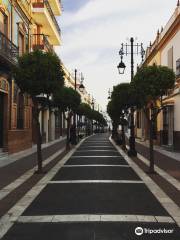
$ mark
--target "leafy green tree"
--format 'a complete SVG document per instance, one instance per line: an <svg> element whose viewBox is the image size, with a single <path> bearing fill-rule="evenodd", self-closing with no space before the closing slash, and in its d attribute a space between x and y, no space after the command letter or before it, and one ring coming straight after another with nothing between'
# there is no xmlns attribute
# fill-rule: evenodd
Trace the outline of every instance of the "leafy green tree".
<svg viewBox="0 0 180 240"><path fill-rule="evenodd" d="M158 66L154 65L152 66L146 66L139 69L136 74L131 84L132 86L132 90L136 99L135 104L138 108L143 109L149 124L149 132L150 138L149 142L150 156L150 163L149 172L154 174L154 162L153 139L153 131L156 120L157 122L157 117L160 112L163 108L163 96L168 93L166 92L174 87L175 79L175 75L173 71L167 67L163 66Z"/></svg>
<svg viewBox="0 0 180 240"><path fill-rule="evenodd" d="M118 131L117 131L120 120L120 115L118 111L117 112L117 107L113 99L111 99L111 102L110 100L107 106L107 112L112 121L112 137L115 141L118 137Z"/></svg>
<svg viewBox="0 0 180 240"><path fill-rule="evenodd" d="M97 121L96 122L96 132L99 132L101 127L103 129L107 124L106 119L105 121L103 114L98 111L94 110L92 110L92 116L93 120Z"/></svg>
<svg viewBox="0 0 180 240"><path fill-rule="evenodd" d="M87 103L81 103L77 111L78 115L82 116L82 115L86 117L88 120L92 120L96 121L97 125L97 126L101 127L99 126L103 127L107 125L106 121L103 116L100 112L92 109L91 108Z"/></svg>
<svg viewBox="0 0 180 240"><path fill-rule="evenodd" d="M54 103L56 107L58 107L61 112L63 112L65 118L67 122L67 132L66 149L69 150L70 148L70 130L71 120L74 113L75 111L76 113L81 102L81 97L79 93L72 88L67 87L63 87L63 88L57 91L56 92L54 95ZM67 115L65 113L66 111Z"/></svg>
<svg viewBox="0 0 180 240"><path fill-rule="evenodd" d="M114 85L113 91L111 97L115 106L117 113L119 116L119 123L121 126L121 137L122 145L123 149L126 149L125 134L125 125L127 125L127 121L124 117L128 114L128 110L131 106L133 101L133 97L131 92L131 88L129 83L122 83L115 86Z"/></svg>
<svg viewBox="0 0 180 240"><path fill-rule="evenodd" d="M92 110L90 106L86 103L81 103L78 108L77 113L80 117L81 119L83 115L85 118L85 129L86 135L87 137L90 133L89 129L91 128L90 125L90 121L92 113Z"/></svg>
<svg viewBox="0 0 180 240"><path fill-rule="evenodd" d="M55 54L48 52L43 52L38 50L33 52L24 54L23 56L19 57L18 61L18 65L13 69L13 74L16 82L23 93L27 93L31 98L33 103L33 117L35 121L36 125L37 139L37 153L38 169L37 173L42 173L42 153L41 149L42 139L39 120L39 115L40 111L42 111L44 107L49 106L50 103L49 98L54 92L54 90L63 86L64 82L64 74L59 58ZM46 98L43 97L45 94Z"/></svg>

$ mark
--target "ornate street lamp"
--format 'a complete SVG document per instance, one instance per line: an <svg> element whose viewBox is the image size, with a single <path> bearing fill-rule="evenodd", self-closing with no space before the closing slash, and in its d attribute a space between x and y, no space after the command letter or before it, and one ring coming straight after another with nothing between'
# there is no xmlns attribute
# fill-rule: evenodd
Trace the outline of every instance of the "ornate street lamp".
<svg viewBox="0 0 180 240"><path fill-rule="evenodd" d="M83 84L84 80L83 74L81 72L81 79L79 87L80 92L83 92L85 88Z"/></svg>
<svg viewBox="0 0 180 240"><path fill-rule="evenodd" d="M131 81L133 80L134 74L134 57L135 53L136 55L140 54L143 62L145 53L142 42L140 45L139 43L135 44L134 43L134 38L131 37L130 40L130 44L125 43L127 44L122 43L121 46L121 50L120 48L119 54L121 58L121 62L119 63L118 68L120 74L124 74L125 69L126 67L122 60L125 53L126 57L129 53L131 57ZM137 153L135 147L135 135L134 116L134 108L132 105L130 113L130 128L131 132L130 133L129 144L130 150L129 148L128 155L131 156L137 156ZM130 47L130 51L129 49ZM125 48L125 52L124 50Z"/></svg>
<svg viewBox="0 0 180 240"><path fill-rule="evenodd" d="M92 103L91 101L92 108L94 111L95 103L94 98L92 98ZM94 123L92 118L92 134L94 131Z"/></svg>
<svg viewBox="0 0 180 240"><path fill-rule="evenodd" d="M111 98L111 90L109 88L108 95L108 100L112 99Z"/></svg>
<svg viewBox="0 0 180 240"><path fill-rule="evenodd" d="M117 67L118 68L119 74L124 74L126 66L122 60L123 60L123 55L119 55L121 56L121 60ZM120 54L120 53L119 52L119 54Z"/></svg>
<svg viewBox="0 0 180 240"><path fill-rule="evenodd" d="M73 121L74 129L73 137L72 140L73 138L73 143L76 144L77 144L77 131L76 133L77 129L77 118L76 120L77 116L75 112L74 113ZM83 91L85 88L83 84L84 78L81 72L81 80L80 84L78 88L79 88L80 92L84 92ZM75 69L75 82L74 86L75 88L75 92L77 89L77 69Z"/></svg>

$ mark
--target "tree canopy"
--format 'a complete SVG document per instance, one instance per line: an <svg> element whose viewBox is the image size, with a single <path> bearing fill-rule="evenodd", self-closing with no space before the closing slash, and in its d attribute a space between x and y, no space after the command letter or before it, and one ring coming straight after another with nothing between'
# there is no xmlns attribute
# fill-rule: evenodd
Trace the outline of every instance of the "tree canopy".
<svg viewBox="0 0 180 240"><path fill-rule="evenodd" d="M61 111L71 111L75 112L77 111L79 106L81 102L81 97L79 93L72 88L68 87L64 87L61 89L56 91L54 95L54 102L55 106L59 107Z"/></svg>
<svg viewBox="0 0 180 240"><path fill-rule="evenodd" d="M140 106L140 107L148 105L148 103L152 102L155 104L157 100L162 98L162 96L166 94L169 89L173 88L175 81L175 76L174 71L165 66L160 66L154 65L152 66L146 66L139 69L136 74L131 84L135 95L136 95L136 105Z"/></svg>
<svg viewBox="0 0 180 240"><path fill-rule="evenodd" d="M32 97L42 94L46 94L49 95L53 93L55 89L62 87L64 83L64 72L61 65L60 60L56 54L49 52L45 52L38 50L35 51L30 53L27 53L19 57L18 61L18 65L14 68L13 73L15 80L22 92L26 92L27 93Z"/></svg>
<svg viewBox="0 0 180 240"><path fill-rule="evenodd" d="M81 115L79 116L84 116L88 118L90 118L90 115L92 110L90 106L86 103L81 103L78 108L77 110L77 114Z"/></svg>
<svg viewBox="0 0 180 240"><path fill-rule="evenodd" d="M111 98L112 98L112 102L116 105L116 112L117 110L120 115L123 112L121 111L126 111L131 105L133 101L133 97L131 93L131 90L130 83L122 83L115 86L114 86Z"/></svg>

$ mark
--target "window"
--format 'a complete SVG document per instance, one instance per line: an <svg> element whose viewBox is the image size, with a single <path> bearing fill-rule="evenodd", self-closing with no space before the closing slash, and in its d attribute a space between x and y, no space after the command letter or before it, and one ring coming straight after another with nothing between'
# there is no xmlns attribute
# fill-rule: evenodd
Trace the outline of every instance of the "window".
<svg viewBox="0 0 180 240"><path fill-rule="evenodd" d="M171 47L168 51L168 67L171 69L173 69L173 47Z"/></svg>
<svg viewBox="0 0 180 240"><path fill-rule="evenodd" d="M24 44L25 46L24 41L24 36L19 30L19 55L21 56L24 52Z"/></svg>
<svg viewBox="0 0 180 240"><path fill-rule="evenodd" d="M4 32L4 35L8 36L8 16L3 13L0 11L0 30L3 34Z"/></svg>
<svg viewBox="0 0 180 240"><path fill-rule="evenodd" d="M180 57L176 62L176 76L179 77L180 77Z"/></svg>

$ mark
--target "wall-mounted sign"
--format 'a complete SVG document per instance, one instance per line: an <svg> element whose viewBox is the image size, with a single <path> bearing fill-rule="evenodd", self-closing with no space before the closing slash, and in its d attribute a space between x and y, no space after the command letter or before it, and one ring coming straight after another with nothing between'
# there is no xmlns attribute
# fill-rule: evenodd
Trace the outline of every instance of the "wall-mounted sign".
<svg viewBox="0 0 180 240"><path fill-rule="evenodd" d="M0 79L0 91L3 92L8 93L9 85L7 81L8 80L2 79Z"/></svg>

